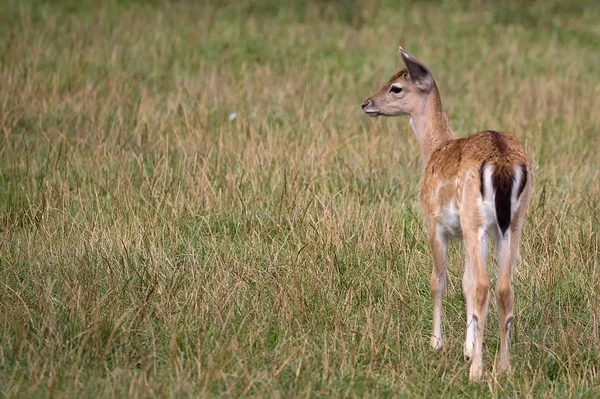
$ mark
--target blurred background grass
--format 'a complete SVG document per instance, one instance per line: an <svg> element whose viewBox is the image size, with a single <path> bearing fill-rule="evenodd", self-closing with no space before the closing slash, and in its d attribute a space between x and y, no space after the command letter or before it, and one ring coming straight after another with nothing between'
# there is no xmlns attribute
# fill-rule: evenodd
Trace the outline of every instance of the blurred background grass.
<svg viewBox="0 0 600 399"><path fill-rule="evenodd" d="M600 138L600 8L592 1L435 2L281 1L200 2L182 1L4 1L0 7L0 326L0 390L7 396L368 396L598 396L600 292ZM452 247L444 323L448 346L440 353L430 353L428 342L431 328L430 259L417 199L420 165L416 143L405 119L372 120L361 115L359 105L400 67L397 48L400 44L432 69L454 130L460 137L482 129L509 130L525 144L534 162L534 195L525 228L521 261L516 272L516 330L513 339L513 376L499 379L491 372L498 341L494 299L486 333L486 384L470 385L462 358L464 311L460 281L463 259L460 246Z"/></svg>

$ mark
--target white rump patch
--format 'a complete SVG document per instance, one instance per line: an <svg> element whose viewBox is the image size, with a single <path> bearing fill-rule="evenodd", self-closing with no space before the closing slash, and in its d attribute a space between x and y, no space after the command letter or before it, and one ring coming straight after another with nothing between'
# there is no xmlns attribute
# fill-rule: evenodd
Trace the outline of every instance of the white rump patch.
<svg viewBox="0 0 600 399"><path fill-rule="evenodd" d="M483 166L483 186L484 195L480 204L480 210L484 223L485 231L497 225L497 222L495 206L495 189L493 183L493 177L494 167L490 163Z"/></svg>
<svg viewBox="0 0 600 399"><path fill-rule="evenodd" d="M483 197L484 202L489 202L493 203L495 196L495 190L493 184L492 176L494 171L493 165L489 164L485 164L483 167L483 173L484 195L484 199Z"/></svg>
<svg viewBox="0 0 600 399"><path fill-rule="evenodd" d="M521 165L515 167L513 174L513 182L511 196L511 220L515 211L519 208L520 204L519 189L523 181L523 171Z"/></svg>

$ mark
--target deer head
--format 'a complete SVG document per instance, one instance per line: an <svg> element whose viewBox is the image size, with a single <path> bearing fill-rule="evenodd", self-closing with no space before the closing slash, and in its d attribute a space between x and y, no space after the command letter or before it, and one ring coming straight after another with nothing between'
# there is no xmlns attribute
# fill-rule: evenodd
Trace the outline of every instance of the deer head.
<svg viewBox="0 0 600 399"><path fill-rule="evenodd" d="M375 117L380 115L385 116L389 116L412 115L422 109L427 99L429 93L434 89L435 85L434 79L428 69L420 62L408 54L405 50L400 47L399 50L400 55L406 67L402 69L391 78L387 84L362 104L362 110L369 116Z"/></svg>

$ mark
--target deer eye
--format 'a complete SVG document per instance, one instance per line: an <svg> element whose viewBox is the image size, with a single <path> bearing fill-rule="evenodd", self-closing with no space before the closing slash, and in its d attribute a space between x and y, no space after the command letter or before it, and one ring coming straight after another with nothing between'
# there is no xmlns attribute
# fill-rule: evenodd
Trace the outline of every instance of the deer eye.
<svg viewBox="0 0 600 399"><path fill-rule="evenodd" d="M401 88L403 87L395 86L391 86L390 88L390 92L397 94L401 93L403 89Z"/></svg>

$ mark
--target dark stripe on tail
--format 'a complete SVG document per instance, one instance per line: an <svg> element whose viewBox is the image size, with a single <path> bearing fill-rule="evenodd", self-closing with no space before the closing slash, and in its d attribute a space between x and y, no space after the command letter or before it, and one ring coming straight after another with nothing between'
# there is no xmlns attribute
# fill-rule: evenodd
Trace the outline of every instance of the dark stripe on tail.
<svg viewBox="0 0 600 399"><path fill-rule="evenodd" d="M497 222L503 236L511 223L511 197L513 182L513 175L508 170L496 169L492 175L492 183L495 190L495 205Z"/></svg>
<svg viewBox="0 0 600 399"><path fill-rule="evenodd" d="M492 175L492 185L495 191L495 198L494 198L497 222L503 236L510 226L511 218L511 197L514 179L514 174L509 168L495 168ZM522 172L522 177L517 194L517 200L523 191L527 182L528 175L526 165L520 165ZM483 198L485 193L484 168L487 162L484 162L480 169L480 191Z"/></svg>

